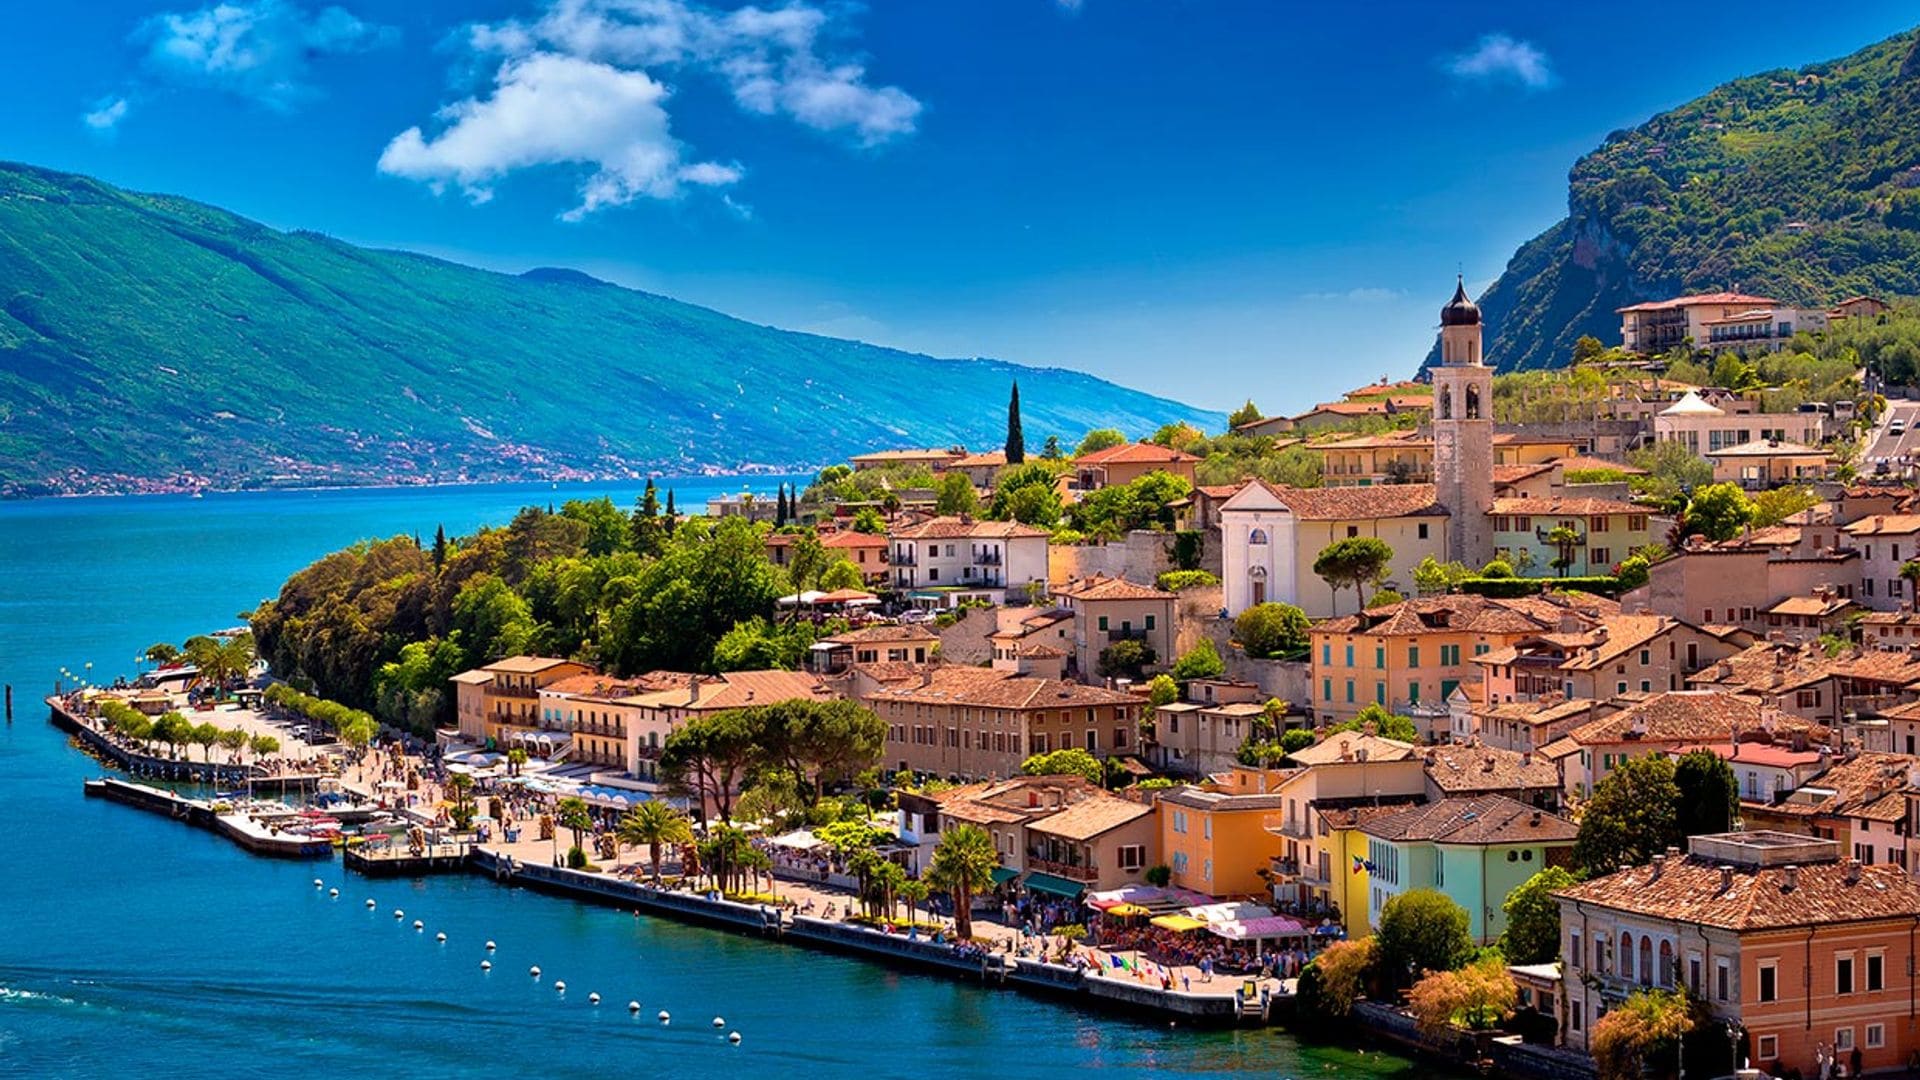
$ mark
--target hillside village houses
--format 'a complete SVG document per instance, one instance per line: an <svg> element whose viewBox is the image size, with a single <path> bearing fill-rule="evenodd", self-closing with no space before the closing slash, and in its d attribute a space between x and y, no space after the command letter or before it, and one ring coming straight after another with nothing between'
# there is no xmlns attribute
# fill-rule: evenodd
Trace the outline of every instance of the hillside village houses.
<svg viewBox="0 0 1920 1080"><path fill-rule="evenodd" d="M1920 555L1920 504L1907 489L1830 481L1833 412L1761 413L1754 397L1647 376L1610 385L1604 426L1498 424L1480 311L1460 284L1440 314L1438 362L1416 383L1375 382L1299 414L1241 424L1240 435L1285 436L1290 454L1321 462L1323 486L1296 487L1247 476L1201 487L1170 511L1198 537L1198 562L1176 563L1174 537L1143 530L1104 545L1029 525L887 500L883 534L853 532L846 507L820 544L852 562L886 606L808 636L802 670L609 675L573 659L513 656L453 677L458 742L499 749L525 747L593 786L676 800L658 767L668 740L699 716L793 699L857 701L885 725L878 769L903 778L890 811L898 858L923 873L940 838L962 824L982 827L995 845L992 904L1028 897L1072 905L1101 890L1164 888L1268 907L1312 927L1314 941L1373 934L1395 896L1432 888L1462 907L1475 943L1500 940L1508 894L1546 867L1568 865L1595 793L1632 760L1707 752L1732 770L1742 827L1560 891L1560 962L1528 969L1561 1023L1555 1041L1582 1050L1596 1021L1635 988L1684 983L1746 1032L1753 1062L1809 1067L1816 1045L1859 1047L1870 1068L1904 1063L1920 1037L1893 1009L1909 988L1910 927L1920 923L1920 859L1908 848L1920 811L1920 621L1903 567ZM1817 484L1814 507L1721 541L1679 536L1670 508L1633 500L1626 448L1677 442L1742 489ZM1773 347L1789 333L1874 311L1871 301L1814 313L1729 293L1623 310L1630 349ZM1054 459L1065 504L1160 471L1193 482L1218 463L1145 441ZM1613 597L1486 581L1421 595L1414 572L1427 558L1475 572L1500 557L1522 578L1607 579L1634 552L1665 544L1642 585ZM852 468L963 474L986 501L1008 455L954 447L857 454ZM1240 648L1236 618L1263 603L1295 604L1311 621L1305 640L1263 657ZM1329 545L1362 537L1384 540L1393 555L1380 580L1335 590L1313 567ZM1204 639L1222 662L1155 698L1151 680ZM1092 754L1105 777L1024 775L1030 758L1067 749ZM1383 736L1382 716L1412 718L1412 742ZM1137 672L1112 663L1116 645L1144 646ZM797 542L773 533L765 551L779 565ZM1386 587L1402 597L1362 607Z"/></svg>

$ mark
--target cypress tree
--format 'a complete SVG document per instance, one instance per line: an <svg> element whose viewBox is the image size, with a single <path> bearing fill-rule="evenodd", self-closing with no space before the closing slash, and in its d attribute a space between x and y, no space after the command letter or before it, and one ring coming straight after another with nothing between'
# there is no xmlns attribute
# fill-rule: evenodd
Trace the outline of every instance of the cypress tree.
<svg viewBox="0 0 1920 1080"><path fill-rule="evenodd" d="M675 508L675 496L673 488L668 488L664 514L664 529L670 535L674 532L677 526L677 512Z"/></svg>
<svg viewBox="0 0 1920 1080"><path fill-rule="evenodd" d="M1006 463L1010 466L1022 464L1024 460L1024 440L1021 421L1018 385L1015 379L1012 386L1008 409L1007 430L1005 449Z"/></svg>
<svg viewBox="0 0 1920 1080"><path fill-rule="evenodd" d="M436 570L443 568L446 561L448 550L446 534L443 525L436 525L436 532L432 552L432 560Z"/></svg>
<svg viewBox="0 0 1920 1080"><path fill-rule="evenodd" d="M776 511L776 526L786 526L789 516L789 504L787 499L785 483L780 483L778 488Z"/></svg>

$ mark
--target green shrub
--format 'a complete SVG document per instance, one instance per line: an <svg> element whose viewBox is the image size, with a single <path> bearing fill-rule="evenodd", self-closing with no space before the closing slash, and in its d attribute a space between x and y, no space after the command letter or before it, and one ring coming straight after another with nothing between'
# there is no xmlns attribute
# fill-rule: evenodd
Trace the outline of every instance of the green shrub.
<svg viewBox="0 0 1920 1080"><path fill-rule="evenodd" d="M1192 588L1217 586L1221 583L1218 577L1204 570L1173 570L1162 573L1157 580L1158 587L1164 591L1177 592Z"/></svg>
<svg viewBox="0 0 1920 1080"><path fill-rule="evenodd" d="M589 862L587 853L580 847L576 845L569 848L566 857L567 866L571 869L580 870L587 869Z"/></svg>

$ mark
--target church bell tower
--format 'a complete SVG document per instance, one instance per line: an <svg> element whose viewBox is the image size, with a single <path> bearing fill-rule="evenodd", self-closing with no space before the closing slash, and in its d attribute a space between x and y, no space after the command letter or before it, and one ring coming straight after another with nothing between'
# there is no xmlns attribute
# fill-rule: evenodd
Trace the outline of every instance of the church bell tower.
<svg viewBox="0 0 1920 1080"><path fill-rule="evenodd" d="M1449 511L1447 556L1477 570L1493 557L1491 512L1493 501L1493 472L1492 370L1483 362L1481 312L1465 293L1463 279L1458 281L1453 298L1441 309L1440 363L1432 369L1433 390L1434 475L1437 501Z"/></svg>

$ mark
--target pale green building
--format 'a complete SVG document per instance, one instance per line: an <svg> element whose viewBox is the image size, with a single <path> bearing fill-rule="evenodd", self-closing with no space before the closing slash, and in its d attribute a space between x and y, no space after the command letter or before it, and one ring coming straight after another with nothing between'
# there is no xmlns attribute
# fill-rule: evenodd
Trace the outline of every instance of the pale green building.
<svg viewBox="0 0 1920 1080"><path fill-rule="evenodd" d="M1502 905L1511 891L1546 866L1568 864L1578 828L1568 820L1499 794L1444 799L1371 820L1360 828L1367 841L1367 868L1369 875L1368 926L1377 928L1384 905L1395 895L1425 887L1445 893L1469 913L1469 933L1481 944L1493 943L1506 928Z"/></svg>

